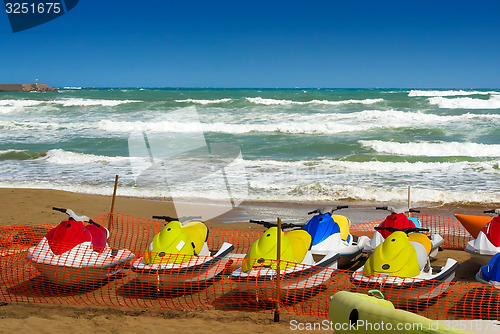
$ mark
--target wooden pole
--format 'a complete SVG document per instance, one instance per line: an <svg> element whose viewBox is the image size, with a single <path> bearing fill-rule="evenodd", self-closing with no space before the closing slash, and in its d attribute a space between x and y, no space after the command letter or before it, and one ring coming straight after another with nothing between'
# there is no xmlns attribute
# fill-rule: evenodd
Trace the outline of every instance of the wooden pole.
<svg viewBox="0 0 500 334"><path fill-rule="evenodd" d="M411 197L410 199L411 193L411 187L412 186L408 185L408 216L411 217L411 215L412 215L410 211L411 205Z"/></svg>
<svg viewBox="0 0 500 334"><path fill-rule="evenodd" d="M280 269L281 247L281 218L278 217L277 220L277 255L276 281L276 305L274 315L274 322L279 322L280 314L280 293L281 289L280 278Z"/></svg>
<svg viewBox="0 0 500 334"><path fill-rule="evenodd" d="M114 209L116 196L118 181L118 175L116 175L115 178L114 190L113 192L111 208L110 212L108 226L111 233L112 228L113 218Z"/></svg>

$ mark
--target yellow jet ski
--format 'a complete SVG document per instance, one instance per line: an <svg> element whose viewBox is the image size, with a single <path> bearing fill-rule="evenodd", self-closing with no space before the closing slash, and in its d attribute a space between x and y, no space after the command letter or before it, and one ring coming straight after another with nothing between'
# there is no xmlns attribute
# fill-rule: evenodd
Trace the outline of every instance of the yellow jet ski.
<svg viewBox="0 0 500 334"><path fill-rule="evenodd" d="M132 271L136 273L138 280L164 290L184 288L196 284L204 283L212 279L223 271L230 263L229 253L234 249L233 245L225 242L215 254L211 255L207 242L209 230L202 221L187 221L197 217L184 217L180 219L166 216L153 216L154 219L162 219L168 222L160 232L154 236L153 240L148 246L143 257L133 262Z"/></svg>
<svg viewBox="0 0 500 334"><path fill-rule="evenodd" d="M269 227L258 240L254 242L249 251L244 257L241 268L234 270L231 276L231 280L237 283L240 290L256 296L257 300L274 300L277 272L277 238L279 232L281 239L280 274L281 284L281 295L284 299L292 291L313 288L325 283L333 273L332 269L336 269L340 254L335 251L328 252L319 263L315 263L310 250L312 242L312 237L307 231L300 229L291 231L286 234L275 225L265 222Z"/></svg>
<svg viewBox="0 0 500 334"><path fill-rule="evenodd" d="M455 278L455 272L458 266L458 261L449 258L443 268L434 268L430 266L429 256L432 247L431 240L421 231L428 231L427 229L411 228L400 229L392 227L378 227L375 229L384 229L393 232L385 241L376 248L363 267L353 273L352 278L354 282L364 285L380 287L388 291L392 289L397 290L398 296L413 299L428 299L438 296L444 292Z"/></svg>
<svg viewBox="0 0 500 334"><path fill-rule="evenodd" d="M385 300L383 294L377 290L371 290L368 295L364 294L345 291L340 291L336 293L330 298L329 307L329 318L331 322L331 327L337 334L360 333L366 334L387 333L424 333L431 334L472 333L462 330L448 328L451 327L444 322L439 322L407 311L396 309L391 301Z"/></svg>

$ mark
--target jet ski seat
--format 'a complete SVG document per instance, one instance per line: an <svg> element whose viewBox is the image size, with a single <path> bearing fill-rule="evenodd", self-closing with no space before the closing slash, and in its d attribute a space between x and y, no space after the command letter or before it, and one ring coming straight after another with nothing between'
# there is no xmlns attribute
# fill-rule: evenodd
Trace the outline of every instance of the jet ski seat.
<svg viewBox="0 0 500 334"><path fill-rule="evenodd" d="M289 232L285 235L288 239L290 241L295 259L297 263L301 263L304 259L307 252L310 248L312 244L312 238L310 234L304 230L295 230Z"/></svg>
<svg viewBox="0 0 500 334"><path fill-rule="evenodd" d="M341 235L341 239L345 241L348 241L349 233L350 222L348 218L344 216L340 215L331 215L332 219L339 225Z"/></svg>

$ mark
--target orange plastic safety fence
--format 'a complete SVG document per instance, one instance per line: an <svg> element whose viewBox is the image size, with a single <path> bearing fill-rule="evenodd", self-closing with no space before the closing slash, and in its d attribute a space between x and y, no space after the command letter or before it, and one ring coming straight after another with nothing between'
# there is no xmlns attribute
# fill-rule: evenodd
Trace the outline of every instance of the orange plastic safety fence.
<svg viewBox="0 0 500 334"><path fill-rule="evenodd" d="M241 272L241 265L245 254L262 233L258 232L217 229L210 229L207 242L212 256L187 257L180 255L171 263L144 263L143 258L146 250L154 235L163 228L164 223L115 214L111 217L106 213L94 219L97 223L110 227L109 247L96 256L88 244L82 246L90 249L80 249L87 257L72 255L72 250L56 260L42 251L48 246L40 241L57 224L32 226L0 227L0 300L20 302L112 306L121 306L141 308L196 309L210 309L272 312L276 303L275 276L260 277ZM490 286L474 283L435 281L425 283L415 280L407 279L402 286L358 281L353 271L300 265L291 267L282 272L280 305L282 313L328 317L329 296L340 290L365 293L372 289L379 289L398 308L409 310L433 319L500 319L500 295L498 290ZM440 233L447 241L444 247L465 248L464 242L470 238L453 219L423 215L417 215L424 227L429 227L433 233ZM380 221L355 225L352 232L356 235L369 235ZM214 256L216 251L222 252L230 248L228 244L235 246L227 256ZM264 268L268 273L272 273L272 268ZM153 258L166 255L152 254Z"/></svg>

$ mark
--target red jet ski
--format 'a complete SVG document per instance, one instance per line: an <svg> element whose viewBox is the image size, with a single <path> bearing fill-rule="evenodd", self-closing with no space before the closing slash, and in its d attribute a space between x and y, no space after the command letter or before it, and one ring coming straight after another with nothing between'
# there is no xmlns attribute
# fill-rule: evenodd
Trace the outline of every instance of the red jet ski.
<svg viewBox="0 0 500 334"><path fill-rule="evenodd" d="M62 221L59 225L48 232L38 245L29 249L25 258L31 261L42 275L52 282L63 285L75 286L95 282L119 273L127 263L136 256L127 249L119 250L112 249L107 243L109 232L105 227L98 224L87 217L80 215L69 209L53 208L53 210L65 213L69 216L68 220Z"/></svg>

